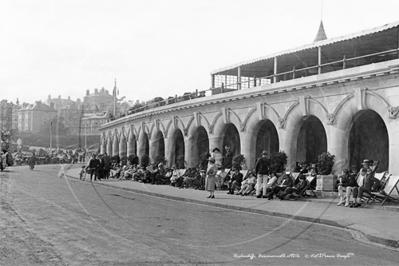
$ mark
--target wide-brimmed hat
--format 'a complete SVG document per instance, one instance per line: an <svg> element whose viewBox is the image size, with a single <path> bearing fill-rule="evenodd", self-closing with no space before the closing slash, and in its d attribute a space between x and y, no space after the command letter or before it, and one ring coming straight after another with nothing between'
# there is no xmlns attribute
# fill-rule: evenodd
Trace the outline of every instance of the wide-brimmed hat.
<svg viewBox="0 0 399 266"><path fill-rule="evenodd" d="M268 155L268 153L265 149L263 152L262 150L262 155Z"/></svg>
<svg viewBox="0 0 399 266"><path fill-rule="evenodd" d="M373 161L366 159L364 159L362 163L362 164L366 164L369 165L373 163Z"/></svg>
<svg viewBox="0 0 399 266"><path fill-rule="evenodd" d="M211 157L207 160L210 162L215 163L215 158Z"/></svg>

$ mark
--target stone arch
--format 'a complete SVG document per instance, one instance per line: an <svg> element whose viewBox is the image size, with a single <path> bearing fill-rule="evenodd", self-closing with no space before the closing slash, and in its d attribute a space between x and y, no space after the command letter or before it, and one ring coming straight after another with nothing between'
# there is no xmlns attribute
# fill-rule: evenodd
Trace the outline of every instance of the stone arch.
<svg viewBox="0 0 399 266"><path fill-rule="evenodd" d="M142 129L139 135L138 148L138 155L140 158L140 160L142 156L145 155L149 156L150 155L149 140L148 133L143 130Z"/></svg>
<svg viewBox="0 0 399 266"><path fill-rule="evenodd" d="M361 105L358 98L348 95L339 105L340 109L336 111L335 122L332 129L334 138L335 149L339 155L338 161L341 162L335 167L337 173L344 168L349 168L351 164L358 164L360 159L353 155L350 147L354 145L350 140L351 132L354 126L358 128L355 124L359 117L361 120L363 116L371 113L367 111L375 112L381 120L386 128L388 138L384 142L389 142L388 151L388 155L379 155L384 161L388 160L390 162L384 162L379 169L385 168L388 164L389 171L399 170L399 166L396 166L393 161L388 159L394 154L398 152L394 150L396 138L394 137L395 133L391 129L390 125L393 121L389 119L390 115L388 108L390 106L386 100L375 92L364 90L363 99L361 99ZM372 127L375 125L371 124L369 125ZM374 158L366 158L370 160ZM381 151L380 154L385 153ZM374 160L378 160L376 157Z"/></svg>
<svg viewBox="0 0 399 266"><path fill-rule="evenodd" d="M194 167L198 165L200 157L204 155L205 153L209 153L209 137L208 133L205 128L206 127L200 126L193 128L193 132L194 131L189 140L185 145L185 157L189 168L190 167Z"/></svg>
<svg viewBox="0 0 399 266"><path fill-rule="evenodd" d="M369 159L380 162L376 172L380 172L388 170L389 166L389 137L386 125L378 113L369 109L360 111L353 117L353 123L349 135L349 159L350 165L356 165L359 167L364 159Z"/></svg>
<svg viewBox="0 0 399 266"><path fill-rule="evenodd" d="M165 140L162 132L160 131L154 131L151 137L150 146L150 159L151 157L152 161L155 161L156 157L159 156L165 157Z"/></svg>
<svg viewBox="0 0 399 266"><path fill-rule="evenodd" d="M273 127L276 131L277 137L273 132L271 140L272 142L276 142L275 146L280 150L280 136L278 128L275 126L279 124L280 117L277 112L273 107L263 103L258 102L257 106L257 110L250 115L247 120L244 134L242 140L242 152L245 156L247 167L251 169L255 166L255 162L259 155L257 151L258 146L256 142L259 132L261 128L265 123L269 124L268 129ZM274 151L274 147L272 150Z"/></svg>
<svg viewBox="0 0 399 266"><path fill-rule="evenodd" d="M306 108L303 104L297 102L293 104L294 106L287 111L285 121L285 127L283 139L284 149L288 157L287 162L287 167L292 170L295 168L296 162L301 161L312 161L317 160L316 154L321 153L321 150L328 151L328 144L327 131L325 126L326 122L326 109L321 107L321 105L313 102L305 100ZM319 137L316 135L312 135L312 128L319 130L322 137L321 144L324 146L318 147L315 145L308 146L310 139ZM310 150L312 146L318 149L313 151ZM298 148L300 149L300 153L298 153ZM306 131L300 132L301 129Z"/></svg>
<svg viewBox="0 0 399 266"><path fill-rule="evenodd" d="M182 133L181 129L177 128L178 129L173 130L171 135L169 137L168 136L170 144L169 142L170 147L169 151L170 153L169 155L170 165L175 165L179 168L184 168L184 162L182 166L179 161L177 160L183 158L183 163L185 160L185 144L183 132Z"/></svg>

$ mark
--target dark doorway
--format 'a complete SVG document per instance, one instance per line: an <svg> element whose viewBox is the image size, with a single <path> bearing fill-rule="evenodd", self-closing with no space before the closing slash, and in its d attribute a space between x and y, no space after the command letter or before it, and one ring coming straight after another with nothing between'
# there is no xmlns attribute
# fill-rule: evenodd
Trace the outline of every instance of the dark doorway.
<svg viewBox="0 0 399 266"><path fill-rule="evenodd" d="M317 162L318 156L324 152L327 152L327 139L325 130L323 125L319 119L315 116L309 116L305 117L298 134L297 143L297 157L296 162L302 162L313 163Z"/></svg>
<svg viewBox="0 0 399 266"><path fill-rule="evenodd" d="M256 155L255 159L260 157L263 150L265 150L270 154L274 152L278 152L279 150L279 140L277 131L274 125L270 120L265 120L267 121L262 121L257 135L256 138Z"/></svg>
<svg viewBox="0 0 399 266"><path fill-rule="evenodd" d="M380 162L376 172L381 172L388 170L389 162L389 138L386 126L379 114L371 110L370 110L360 112L356 115L350 132L349 141L350 165L357 165L360 169L362 160L367 159Z"/></svg>

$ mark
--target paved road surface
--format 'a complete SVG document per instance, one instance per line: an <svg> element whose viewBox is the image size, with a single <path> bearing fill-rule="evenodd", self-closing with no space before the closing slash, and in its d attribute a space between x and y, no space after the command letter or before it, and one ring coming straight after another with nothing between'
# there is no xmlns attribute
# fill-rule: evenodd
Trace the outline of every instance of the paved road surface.
<svg viewBox="0 0 399 266"><path fill-rule="evenodd" d="M1 174L0 265L398 265L399 257L397 252L363 244L354 240L348 232L325 226L273 217L175 201L99 186L89 182L57 177L59 166L38 166L31 172L26 166L10 168Z"/></svg>

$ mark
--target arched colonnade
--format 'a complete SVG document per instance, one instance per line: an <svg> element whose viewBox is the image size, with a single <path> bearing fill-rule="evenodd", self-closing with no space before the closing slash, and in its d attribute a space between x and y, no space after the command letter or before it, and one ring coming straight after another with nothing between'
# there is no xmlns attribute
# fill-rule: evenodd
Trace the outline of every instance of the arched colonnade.
<svg viewBox="0 0 399 266"><path fill-rule="evenodd" d="M223 152L225 144L231 145L234 154L244 154L248 168L253 168L257 158L264 149L273 152L281 150L285 151L288 157L287 169L293 169L296 162L302 161L313 162L321 152L329 151L337 157L333 172L337 173L353 164L359 165L364 158L381 161L380 170L393 170L399 172L399 167L394 165L391 158L398 157L397 150L399 138L394 138L398 108L391 107L388 102L376 92L360 88L351 93L338 96L340 100L335 100L335 106L328 105L329 99L306 96L301 96L288 103L268 104L264 102L257 102L238 108L224 106L202 113L199 109L189 114L190 108L175 112L170 117L153 115L150 120L133 120L112 128L103 128L101 136L101 153L106 152L111 155L127 156L136 155L140 157L147 154L153 162L158 155L164 156L169 166L175 164L178 158L183 158L187 167L196 167L201 154L212 151L216 146Z"/></svg>

